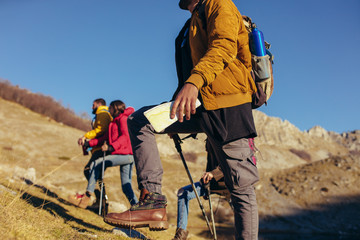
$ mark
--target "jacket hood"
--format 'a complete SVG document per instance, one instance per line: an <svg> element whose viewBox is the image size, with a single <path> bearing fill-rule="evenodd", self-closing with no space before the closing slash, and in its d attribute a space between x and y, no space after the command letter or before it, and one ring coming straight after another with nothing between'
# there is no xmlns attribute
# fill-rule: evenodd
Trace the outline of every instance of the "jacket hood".
<svg viewBox="0 0 360 240"><path fill-rule="evenodd" d="M123 115L128 116L130 115L134 112L135 112L134 108L133 107L129 107L127 108L126 108L122 114L119 115Z"/></svg>
<svg viewBox="0 0 360 240"><path fill-rule="evenodd" d="M96 114L98 114L103 111L108 111L108 107L106 106L99 106L96 111Z"/></svg>

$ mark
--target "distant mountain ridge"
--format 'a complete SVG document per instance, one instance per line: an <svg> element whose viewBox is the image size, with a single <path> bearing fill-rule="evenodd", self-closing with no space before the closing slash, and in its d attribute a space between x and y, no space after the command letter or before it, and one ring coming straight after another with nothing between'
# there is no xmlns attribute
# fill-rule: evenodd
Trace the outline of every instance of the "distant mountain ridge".
<svg viewBox="0 0 360 240"><path fill-rule="evenodd" d="M282 155L281 159L285 159L290 162L284 167L290 167L299 163L304 163L324 159L331 156L344 156L353 153L358 153L360 149L360 130L356 130L349 132L339 134L331 131L327 131L319 126L315 126L307 131L301 131L295 126L286 120L282 120L276 117L270 117L263 113L255 110L254 113L255 122L258 134L256 142L261 151L262 148L264 158L268 159L273 158L280 154Z"/></svg>

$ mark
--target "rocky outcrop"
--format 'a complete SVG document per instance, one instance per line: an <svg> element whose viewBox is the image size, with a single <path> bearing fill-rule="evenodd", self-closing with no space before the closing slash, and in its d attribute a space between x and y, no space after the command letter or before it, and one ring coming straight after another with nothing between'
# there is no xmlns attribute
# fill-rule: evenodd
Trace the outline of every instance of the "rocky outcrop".
<svg viewBox="0 0 360 240"><path fill-rule="evenodd" d="M318 125L307 131L301 131L295 126L286 120L282 120L276 117L271 117L259 111L254 111L254 117L258 133L258 137L256 140L257 145L261 153L259 158L264 160L259 162L259 168L271 168L275 167L280 168L286 168L309 162L323 159L332 156L344 156L349 154L350 150L349 146L352 145L353 150L358 150L356 141L359 137L359 131L355 131L349 135L349 133L342 134L338 134L334 132L329 132Z"/></svg>
<svg viewBox="0 0 360 240"><path fill-rule="evenodd" d="M301 131L287 120L283 120L277 117L272 117L254 109L254 117L258 135L255 141L258 149L257 156L259 169L283 169L327 158L333 156L345 156L349 154L360 154L360 130L340 134L326 130L320 126L315 126L307 131ZM206 136L203 134L198 134L196 139L189 138L182 143L183 153L195 153L198 157L198 162L202 163L206 162L205 143ZM159 135L157 140L161 155L165 159L177 153L172 140L166 135ZM180 135L184 137L187 135Z"/></svg>
<svg viewBox="0 0 360 240"><path fill-rule="evenodd" d="M257 198L259 203L259 209L262 226L265 229L271 229L272 231L320 233L329 233L341 235L352 234L357 236L360 232L360 219L359 215L360 211L360 186L357 184L359 180L360 160L360 156L349 156L343 157L335 156L326 159L278 171L268 175L263 174L262 182L257 186ZM272 198L272 202L267 200Z"/></svg>

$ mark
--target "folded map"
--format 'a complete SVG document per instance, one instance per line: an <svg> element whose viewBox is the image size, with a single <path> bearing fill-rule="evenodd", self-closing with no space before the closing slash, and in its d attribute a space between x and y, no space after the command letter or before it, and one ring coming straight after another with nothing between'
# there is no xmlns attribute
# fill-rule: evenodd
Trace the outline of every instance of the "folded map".
<svg viewBox="0 0 360 240"><path fill-rule="evenodd" d="M170 113L173 102L167 102L162 104L161 104L154 107L144 112L145 117L147 118L154 128L156 132L160 132L178 120L177 114L172 120L170 117ZM196 103L196 107L200 106L201 104L199 100L197 99Z"/></svg>

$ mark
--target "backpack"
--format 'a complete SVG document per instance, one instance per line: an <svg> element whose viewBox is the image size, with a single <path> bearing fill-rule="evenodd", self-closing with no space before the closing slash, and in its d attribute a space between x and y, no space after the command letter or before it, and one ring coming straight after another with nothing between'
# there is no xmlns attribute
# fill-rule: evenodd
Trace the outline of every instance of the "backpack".
<svg viewBox="0 0 360 240"><path fill-rule="evenodd" d="M264 56L257 56L252 53L252 71L251 73L255 82L256 88L257 88L257 92L253 94L252 99L252 108L255 109L263 105L263 104L267 105L267 102L272 94L274 86L273 71L272 64L273 66L273 56L269 50L271 45L265 41L266 55ZM247 30L249 34L249 40L250 50L252 46L251 41L251 33L256 26L256 24L252 22L251 18L247 16L243 16L243 21Z"/></svg>

